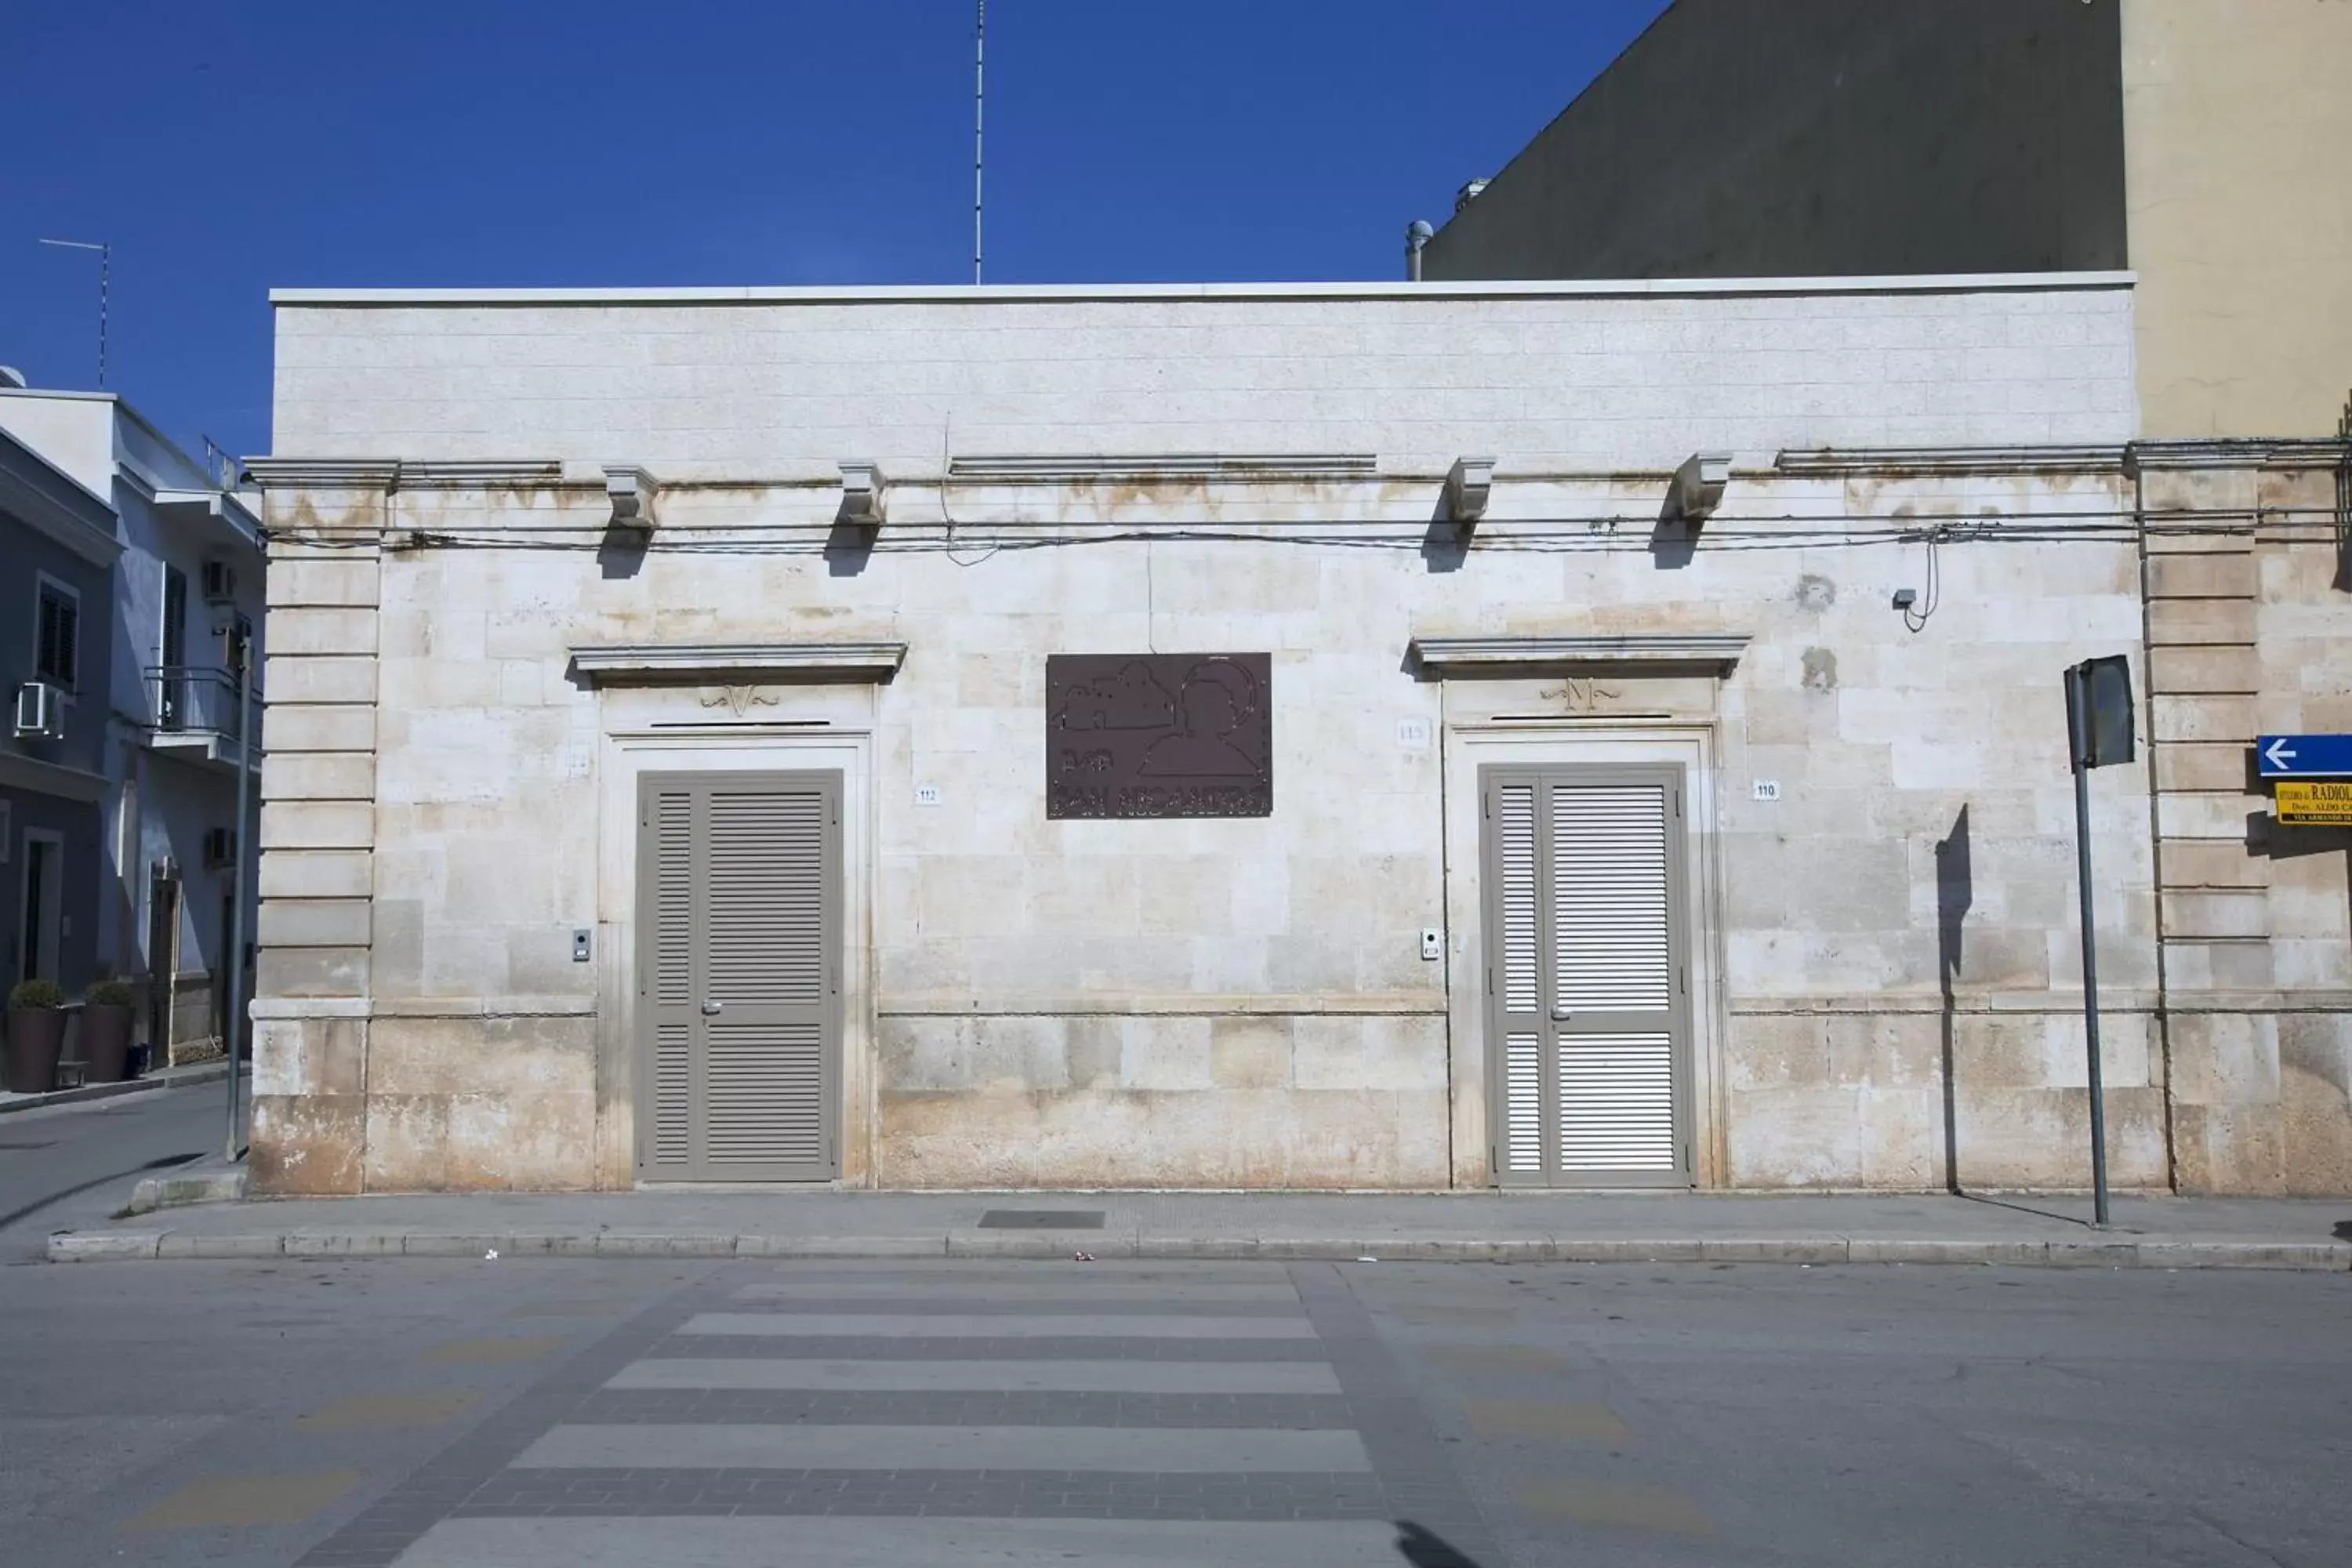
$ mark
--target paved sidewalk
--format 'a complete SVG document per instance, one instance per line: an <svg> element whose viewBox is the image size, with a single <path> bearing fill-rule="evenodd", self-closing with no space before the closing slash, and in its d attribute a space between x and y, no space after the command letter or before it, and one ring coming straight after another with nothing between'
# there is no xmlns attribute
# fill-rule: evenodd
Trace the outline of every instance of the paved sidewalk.
<svg viewBox="0 0 2352 1568"><path fill-rule="evenodd" d="M79 1085L72 1088L37 1093L20 1093L0 1090L0 1114L35 1110L48 1106L116 1098L162 1089L225 1080L226 1074L226 1061L217 1060L152 1070L139 1079L119 1082Z"/></svg>
<svg viewBox="0 0 2352 1568"><path fill-rule="evenodd" d="M1136 1258L1919 1263L2352 1269L2352 1200L2116 1199L2110 1228L2092 1228L2087 1197L1646 1194L1378 1194L1119 1193L903 1194L727 1192L376 1196L235 1204L178 1210L50 1237L51 1261L195 1258L415 1256L924 1257ZM1100 1222L1013 1229L982 1224L990 1211L1074 1211Z"/></svg>

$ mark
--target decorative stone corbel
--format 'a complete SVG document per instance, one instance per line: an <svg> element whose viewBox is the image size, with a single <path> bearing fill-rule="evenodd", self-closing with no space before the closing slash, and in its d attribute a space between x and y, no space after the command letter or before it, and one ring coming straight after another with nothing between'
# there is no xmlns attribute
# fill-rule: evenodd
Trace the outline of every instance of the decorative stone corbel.
<svg viewBox="0 0 2352 1568"><path fill-rule="evenodd" d="M1730 475L1731 454L1717 452L1696 452L1685 459L1675 472L1670 510L1685 524L1694 528L1710 517L1719 505Z"/></svg>
<svg viewBox="0 0 2352 1568"><path fill-rule="evenodd" d="M840 464L844 493L836 520L843 524L877 530L884 521L887 483L877 464L864 461L845 461Z"/></svg>
<svg viewBox="0 0 2352 1568"><path fill-rule="evenodd" d="M1488 457L1465 457L1456 458L1446 478L1444 493L1446 516L1467 536L1486 513L1496 459Z"/></svg>
<svg viewBox="0 0 2352 1568"><path fill-rule="evenodd" d="M612 510L611 526L648 539L656 527L655 502L658 486L651 475L641 468L631 466L605 466L603 470Z"/></svg>

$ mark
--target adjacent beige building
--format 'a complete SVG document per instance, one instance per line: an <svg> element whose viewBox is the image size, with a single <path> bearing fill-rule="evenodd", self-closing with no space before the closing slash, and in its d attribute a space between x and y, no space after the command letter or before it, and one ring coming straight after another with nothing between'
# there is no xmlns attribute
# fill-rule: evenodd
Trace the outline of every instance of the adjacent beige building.
<svg viewBox="0 0 2352 1568"><path fill-rule="evenodd" d="M1771 281L793 290L285 292L278 296L277 452L250 463L272 537L254 1172L271 1192L593 1187L681 1181L814 1181L877 1187L2077 1186L2089 1171L2074 826L2058 672L2089 655L2131 654L2151 746L2092 783L2111 1170L2119 1184L2201 1191L2352 1192L2352 918L2341 838L2270 827L2245 766L2254 730L2352 729L2339 535L2341 441L2140 441L2131 277L2080 273Z"/></svg>
<svg viewBox="0 0 2352 1568"><path fill-rule="evenodd" d="M2352 8L2336 0L2126 0L2122 12L2122 84L2130 262L2138 278L2138 381L2144 426L2150 434L2181 437L2335 434L2352 406L2352 181L2343 177L2342 151L2352 139Z"/></svg>

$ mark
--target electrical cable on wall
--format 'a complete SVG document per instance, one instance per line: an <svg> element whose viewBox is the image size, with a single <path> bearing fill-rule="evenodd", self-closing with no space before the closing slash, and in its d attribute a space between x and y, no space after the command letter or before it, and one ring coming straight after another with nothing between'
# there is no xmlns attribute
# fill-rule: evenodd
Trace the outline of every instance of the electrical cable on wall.
<svg viewBox="0 0 2352 1568"><path fill-rule="evenodd" d="M1916 606L1906 605L1901 611L1907 629L1915 634L1922 631L1940 603L1939 546L1949 531L1946 528L1938 528L1927 532L1925 537L1927 556L1924 590Z"/></svg>
<svg viewBox="0 0 2352 1568"><path fill-rule="evenodd" d="M945 552L951 562L961 567L975 566L987 561L1002 548L1001 543L992 543L979 555L968 561L954 553L956 530L960 526L950 509L950 492L952 466L950 454L952 416L950 412L943 421L941 470L942 477L939 485L939 506L943 525L946 531Z"/></svg>
<svg viewBox="0 0 2352 1568"><path fill-rule="evenodd" d="M2086 513L1965 521L1925 536L1911 518L1898 527L1789 527L1796 519L1747 519L1710 525L1707 553L1851 549L1914 542L1927 537L1932 544L2132 544L2145 538L2255 538L2278 542L2329 541L2338 525L2333 509L2311 508L2299 518L2215 509L2209 521L2140 525L2126 513ZM953 518L942 502L946 538L929 538L903 530L875 543L877 552L905 554L961 552L979 547L961 536L975 531L986 534L985 553L958 564L976 564L1001 551L1073 548L1165 539L1201 542L1417 552L1424 545L1424 531L1412 525L1271 523L1257 531L1170 521L1146 527L1011 522L978 524ZM277 531L271 534L322 548L574 551L592 552L602 547L604 523L489 525L465 531L393 531L404 536L391 543L382 529ZM1481 535L1478 554L1643 553L1652 548L1646 527L1614 533L1595 529L1642 522L1638 518L1512 519L1510 531ZM826 525L811 521L749 538L737 531L667 531L646 547L663 553L761 555L821 552ZM1054 534L1026 531L1045 525L1083 529L1087 531Z"/></svg>

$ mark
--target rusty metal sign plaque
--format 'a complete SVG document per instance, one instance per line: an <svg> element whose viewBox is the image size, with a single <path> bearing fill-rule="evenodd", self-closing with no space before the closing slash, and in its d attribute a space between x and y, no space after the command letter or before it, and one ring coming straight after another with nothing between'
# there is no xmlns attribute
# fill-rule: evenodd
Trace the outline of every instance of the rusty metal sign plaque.
<svg viewBox="0 0 2352 1568"><path fill-rule="evenodd" d="M1051 818L1265 817L1272 814L1271 658L1267 653L1184 655L1056 655L1046 659L1047 817Z"/></svg>

